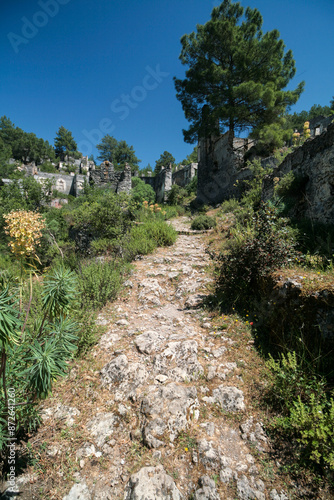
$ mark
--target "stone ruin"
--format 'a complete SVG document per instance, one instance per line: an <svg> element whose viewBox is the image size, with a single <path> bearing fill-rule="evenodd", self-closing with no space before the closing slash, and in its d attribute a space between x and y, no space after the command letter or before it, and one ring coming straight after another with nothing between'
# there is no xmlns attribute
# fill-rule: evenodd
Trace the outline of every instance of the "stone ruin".
<svg viewBox="0 0 334 500"><path fill-rule="evenodd" d="M298 208L298 216L304 216L318 222L334 224L334 128L333 117L324 118L319 117L310 121L311 137L303 144L286 157L283 162L277 165L277 160L273 157L262 160L262 165L266 167L273 167L273 173L266 177L263 186L263 199L268 200L274 194L274 185L286 174L292 170L296 178L303 179L303 187L302 200ZM242 181L251 179L252 174L245 164L245 155L255 143L251 140L232 137L228 131L224 135L214 136L199 141L198 184L197 199L201 204L216 204L228 199L240 197Z"/></svg>
<svg viewBox="0 0 334 500"><path fill-rule="evenodd" d="M239 193L238 182L245 179L250 178L251 174L248 168L244 168L244 154L253 146L254 141L247 139L233 137L229 131L224 134L217 136L211 136L207 139L203 138L199 140L198 151L199 160L198 169L198 177L197 200L203 204L214 204L219 203L226 199L234 197L239 198Z"/></svg>
<svg viewBox="0 0 334 500"><path fill-rule="evenodd" d="M275 184L279 184L280 179L291 171L300 182L300 194L297 205L294 208L294 215L308 218L315 222L334 224L334 122L320 135L315 135L313 139L309 139L301 146L287 156L284 161L274 168L272 173L264 178L263 189L263 199L268 200L274 193L274 188Z"/></svg>
<svg viewBox="0 0 334 500"><path fill-rule="evenodd" d="M107 186L115 192L117 193L124 192L129 193L131 189L131 167L126 163L123 171L115 171L114 166L111 162L105 161L99 167L94 170L90 170L90 183L91 183L99 187L103 187Z"/></svg>

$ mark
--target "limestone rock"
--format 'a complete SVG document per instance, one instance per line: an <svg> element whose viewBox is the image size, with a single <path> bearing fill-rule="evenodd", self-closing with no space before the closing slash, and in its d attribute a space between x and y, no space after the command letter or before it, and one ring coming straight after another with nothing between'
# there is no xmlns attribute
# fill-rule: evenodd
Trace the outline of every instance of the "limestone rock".
<svg viewBox="0 0 334 500"><path fill-rule="evenodd" d="M237 492L239 500L265 500L264 485L262 481L255 481L252 477L251 484L248 479L244 474L240 479L237 480Z"/></svg>
<svg viewBox="0 0 334 500"><path fill-rule="evenodd" d="M67 426L72 426L75 421L74 417L80 415L80 411L77 408L65 406L67 405L58 404L55 408L49 408L42 410L41 415L43 422L52 417L56 419L63 420Z"/></svg>
<svg viewBox="0 0 334 500"><path fill-rule="evenodd" d="M203 302L206 297L205 295L201 294L193 294L188 297L184 305L186 309L195 309L199 307Z"/></svg>
<svg viewBox="0 0 334 500"><path fill-rule="evenodd" d="M112 435L114 431L114 427L118 422L118 418L112 413L102 413L97 415L92 419L88 422L86 426L88 431L90 431L92 437L97 446L102 447L108 438L108 437Z"/></svg>
<svg viewBox="0 0 334 500"><path fill-rule="evenodd" d="M122 393L127 397L136 398L136 389L146 381L148 374L144 365L139 363L129 363L127 358L124 354L118 356L102 368L101 373L101 379L102 385L110 390L114 390L117 389L122 395Z"/></svg>
<svg viewBox="0 0 334 500"><path fill-rule="evenodd" d="M213 390L213 397L217 403L221 405L223 409L233 412L243 410L245 409L243 392L235 387L220 385L218 388Z"/></svg>
<svg viewBox="0 0 334 500"><path fill-rule="evenodd" d="M208 476L206 475L201 477L200 476L199 483L200 489L196 490L195 494L194 495L194 500L220 500L220 496L218 492L217 491L215 481Z"/></svg>
<svg viewBox="0 0 334 500"><path fill-rule="evenodd" d="M281 494L278 493L276 489L274 489L270 491L270 495L269 496L270 500L288 500L288 498L283 491Z"/></svg>
<svg viewBox="0 0 334 500"><path fill-rule="evenodd" d="M169 342L165 350L161 353L156 355L153 361L154 366L157 371L164 374L177 381L192 380L196 379L205 372L197 357L198 343L194 340L188 340L181 342Z"/></svg>
<svg viewBox="0 0 334 500"><path fill-rule="evenodd" d="M204 466L208 469L219 469L221 464L218 450L213 447L213 442L203 439L198 442L198 447L199 459Z"/></svg>
<svg viewBox="0 0 334 500"><path fill-rule="evenodd" d="M182 500L183 496L177 488L173 480L165 471L161 465L154 467L144 467L138 472L132 475L127 485L124 497L124 500Z"/></svg>
<svg viewBox="0 0 334 500"><path fill-rule="evenodd" d="M143 281L138 285L141 289L138 296L139 300L144 303L151 302L156 305L160 305L160 301L159 298L165 295L166 291L165 289L161 287L158 280L153 278L149 278Z"/></svg>
<svg viewBox="0 0 334 500"><path fill-rule="evenodd" d="M264 451L266 447L267 443L267 437L264 430L263 426L261 422L255 422L252 416L247 421L240 425L240 429L242 433L242 437L244 440L248 440L255 444L259 451Z"/></svg>
<svg viewBox="0 0 334 500"><path fill-rule="evenodd" d="M151 354L158 351L163 343L164 343L166 339L165 336L154 331L147 331L136 338L134 342L139 352L145 354Z"/></svg>
<svg viewBox="0 0 334 500"><path fill-rule="evenodd" d="M63 500L92 500L92 497L87 486L85 482L80 482L82 483L75 484L67 495L63 497Z"/></svg>
<svg viewBox="0 0 334 500"><path fill-rule="evenodd" d="M144 416L143 431L143 435L149 446L154 448L157 443L152 438L158 439L164 431L168 432L170 441L174 441L180 431L185 430L188 425L188 419L190 419L199 405L196 388L179 386L175 383L171 383L166 385L152 386L148 387L148 393L143 399L141 405L141 412Z"/></svg>

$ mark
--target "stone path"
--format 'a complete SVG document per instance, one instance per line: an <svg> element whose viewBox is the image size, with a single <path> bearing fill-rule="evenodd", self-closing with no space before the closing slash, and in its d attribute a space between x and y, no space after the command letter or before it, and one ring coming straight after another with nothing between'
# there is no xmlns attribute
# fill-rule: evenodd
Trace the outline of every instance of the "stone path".
<svg viewBox="0 0 334 500"><path fill-rule="evenodd" d="M62 500L99 500L103 499L164 500L190 499L201 500L235 499L284 500L288 498L282 491L278 492L265 484L260 478L257 461L259 453L266 450L267 444L262 425L247 412L247 397L240 369L244 362L234 357L233 340L223 332L214 331L210 317L197 307L208 293L207 286L210 281L205 269L210 262L205 252L204 236L200 234L180 234L174 247L160 249L135 263L136 270L126 284L126 293L100 315L99 322L109 327L93 353L102 368L96 375L99 384L89 389L89 375L86 384L86 406L78 408L62 405L44 410L43 417L46 423L62 418L65 426L81 425L87 439L71 451L80 465L80 471L75 473L77 484L68 484L67 493ZM189 227L183 219L172 222L180 232L189 232ZM61 446L50 447L50 453L61 454ZM74 370L70 377L80 383L80 374Z"/></svg>

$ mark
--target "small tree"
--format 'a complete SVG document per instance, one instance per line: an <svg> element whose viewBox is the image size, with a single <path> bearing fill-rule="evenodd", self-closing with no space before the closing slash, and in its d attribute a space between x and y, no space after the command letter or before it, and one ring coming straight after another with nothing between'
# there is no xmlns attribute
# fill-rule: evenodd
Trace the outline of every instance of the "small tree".
<svg viewBox="0 0 334 500"><path fill-rule="evenodd" d="M133 146L129 146L124 140L118 141L113 137L109 135L107 135L102 138L101 143L96 146L96 147L100 152L98 159L102 161L108 161L114 164L115 170L123 170L126 163L130 165L132 172L139 171L139 166L140 160L136 157L135 152Z"/></svg>
<svg viewBox="0 0 334 500"><path fill-rule="evenodd" d="M167 151L164 151L160 156L160 157L156 162L154 173L156 175L160 173L162 167L167 167L171 164L172 168L175 166L175 159L172 154Z"/></svg>
<svg viewBox="0 0 334 500"><path fill-rule="evenodd" d="M153 174L153 170L149 162L148 165L144 168L143 168L139 171L139 175L144 176L152 175Z"/></svg>
<svg viewBox="0 0 334 500"><path fill-rule="evenodd" d="M55 155L64 161L66 155L77 156L78 152L77 149L77 145L73 137L71 132L64 127L62 125L57 132L54 144L55 144Z"/></svg>

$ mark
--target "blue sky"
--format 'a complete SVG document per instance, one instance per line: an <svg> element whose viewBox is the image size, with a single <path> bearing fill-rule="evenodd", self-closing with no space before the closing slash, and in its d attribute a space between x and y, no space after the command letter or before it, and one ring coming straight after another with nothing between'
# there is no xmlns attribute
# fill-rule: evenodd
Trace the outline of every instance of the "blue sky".
<svg viewBox="0 0 334 500"><path fill-rule="evenodd" d="M21 128L53 143L57 131L61 125L70 130L83 154L96 154L95 146L107 132L134 147L137 155L142 161L141 169L149 163L153 166L164 150L172 153L178 163L190 153L194 146L184 143L182 129L188 126L179 101L175 97L173 76L183 77L185 69L178 60L181 48L180 36L195 30L197 23L202 24L209 20L212 8L220 3L212 0L126 0L2 0L0 10L0 55L2 63L0 85L0 116L5 115ZM334 66L333 62L334 44L334 0L241 0L241 5L259 8L264 20L263 31L278 29L287 49L292 49L296 63L297 73L290 85L292 89L303 79L306 83L305 90L293 111L308 109L314 104L328 105L334 93Z"/></svg>

